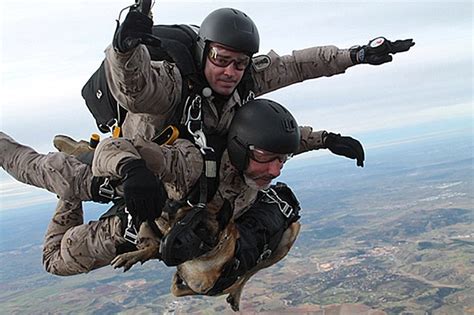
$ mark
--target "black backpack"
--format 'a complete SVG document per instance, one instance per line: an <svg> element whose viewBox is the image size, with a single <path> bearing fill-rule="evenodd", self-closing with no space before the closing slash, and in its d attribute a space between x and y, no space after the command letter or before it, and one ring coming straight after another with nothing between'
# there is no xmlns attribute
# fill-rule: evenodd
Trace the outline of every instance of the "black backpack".
<svg viewBox="0 0 474 315"><path fill-rule="evenodd" d="M159 44L152 46L147 46L152 60L166 60L175 63L179 69L183 78L192 77L198 77L193 56L193 51L197 36L197 32L187 25L154 25L152 29L153 35L159 39ZM95 119L99 130L104 133L110 132L112 126L116 125L120 126L123 122L127 113L126 109L119 105L111 93L106 80L104 60L84 86L81 93L89 110Z"/></svg>

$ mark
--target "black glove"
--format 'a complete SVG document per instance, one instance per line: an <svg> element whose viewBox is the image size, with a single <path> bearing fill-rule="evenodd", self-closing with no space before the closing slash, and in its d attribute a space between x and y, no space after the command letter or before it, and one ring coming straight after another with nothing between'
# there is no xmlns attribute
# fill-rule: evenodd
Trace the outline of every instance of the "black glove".
<svg viewBox="0 0 474 315"><path fill-rule="evenodd" d="M131 215L136 228L138 228L143 221L153 222L155 218L160 216L167 197L164 187L160 180L147 168L144 160L140 159L141 160L134 160L127 163L122 167L121 173L123 180L124 197L127 209Z"/></svg>
<svg viewBox="0 0 474 315"><path fill-rule="evenodd" d="M365 159L363 147L359 141L350 137L332 133L328 133L324 138L323 134L323 139L325 147L333 153L337 155L341 155L352 159L356 159L357 166L363 167L364 159Z"/></svg>
<svg viewBox="0 0 474 315"><path fill-rule="evenodd" d="M412 39L399 40L392 42L383 37L379 37L369 41L368 45L354 47L350 49L351 58L354 64L365 63L375 65L379 65L387 62L391 62L392 58L391 54L408 51L411 47L415 45Z"/></svg>
<svg viewBox="0 0 474 315"><path fill-rule="evenodd" d="M148 45L156 45L159 40L152 35L153 20L147 16L138 11L132 10L127 15L122 24L118 26L115 32L113 40L113 47L117 50L122 53L128 52L142 43Z"/></svg>

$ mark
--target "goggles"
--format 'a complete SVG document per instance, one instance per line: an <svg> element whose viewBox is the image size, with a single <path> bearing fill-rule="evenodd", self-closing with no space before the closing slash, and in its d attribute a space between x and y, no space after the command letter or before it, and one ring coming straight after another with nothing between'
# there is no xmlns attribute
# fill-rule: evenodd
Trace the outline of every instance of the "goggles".
<svg viewBox="0 0 474 315"><path fill-rule="evenodd" d="M224 50L220 48L216 47L210 47L208 55L208 59L212 62L211 63L218 67L226 67L233 63L235 68L240 71L245 70L250 63L250 57L242 52L238 58L229 57L231 56L226 55Z"/></svg>
<svg viewBox="0 0 474 315"><path fill-rule="evenodd" d="M277 159L282 163L286 162L286 161L292 157L292 154L282 154L270 152L262 149L256 148L255 146L251 145L249 147L249 154L252 159L259 163L268 163L273 161Z"/></svg>

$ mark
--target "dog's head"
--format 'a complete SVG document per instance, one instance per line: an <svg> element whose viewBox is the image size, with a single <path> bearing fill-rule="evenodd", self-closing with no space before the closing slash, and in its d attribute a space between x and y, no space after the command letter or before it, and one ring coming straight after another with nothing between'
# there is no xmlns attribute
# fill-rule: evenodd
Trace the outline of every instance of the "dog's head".
<svg viewBox="0 0 474 315"><path fill-rule="evenodd" d="M239 236L239 233L234 223L230 222L220 234L218 243L212 250L205 254L192 260L186 262L177 266L177 271L174 276L171 288L172 293L176 296L192 295L199 294L206 294L215 284L220 277L226 263L232 260L234 256L236 242Z"/></svg>
<svg viewBox="0 0 474 315"><path fill-rule="evenodd" d="M239 236L238 230L233 222L230 222L220 236L219 242L217 246L207 254L184 263L178 266L172 282L171 292L176 296L195 295L206 295L214 286L220 277L227 263L233 261L235 253L235 246ZM252 269L246 275L218 294L228 294L234 292L241 291L246 281L259 270L271 266L285 257L293 245L300 230L300 224L297 222L293 222L284 233L277 249L269 259L263 261Z"/></svg>

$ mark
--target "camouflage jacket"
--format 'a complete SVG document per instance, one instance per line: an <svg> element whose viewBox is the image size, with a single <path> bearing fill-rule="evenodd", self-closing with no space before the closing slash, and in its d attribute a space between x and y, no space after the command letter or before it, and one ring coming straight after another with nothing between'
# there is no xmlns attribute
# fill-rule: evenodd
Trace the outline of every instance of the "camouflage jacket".
<svg viewBox="0 0 474 315"><path fill-rule="evenodd" d="M147 167L161 179L164 184L170 199L179 200L187 196L196 183L200 176L203 168L203 156L197 147L188 140L178 139L171 145L160 146L155 143L142 140L138 140L134 144L129 140L122 138L115 139L110 138L100 141L95 153L92 168L93 176L105 176L119 179L121 167L129 160L142 158L147 162ZM241 175L232 165L226 149L223 154L220 165L219 174L219 184L216 194L208 205L208 209L215 213L220 210L225 200L230 202L236 217L240 214L255 201L258 191L248 186L243 179ZM308 147L307 143L312 143L314 147L316 142L320 142L322 131L312 132L312 127L301 127L302 140L299 153L305 152L315 148L321 148L321 145L312 148Z"/></svg>
<svg viewBox="0 0 474 315"><path fill-rule="evenodd" d="M166 61L151 61L149 53L145 46L139 45L136 49L124 54L117 52L110 46L106 49L106 75L111 92L117 100L128 112L122 130L125 137L133 140L139 138L150 140L164 128L167 121L174 115L183 115L175 112L181 103L182 77L176 65ZM349 67L353 65L348 49L339 49L334 46L322 46L300 50L296 50L290 55L280 56L272 50L268 55L271 62L260 66L251 67L251 75L255 82L254 95L258 96L304 80L343 73ZM223 134L227 131L235 111L243 103L238 93L234 92L226 101L219 101L211 95L203 107L203 119L206 130L213 133Z"/></svg>

